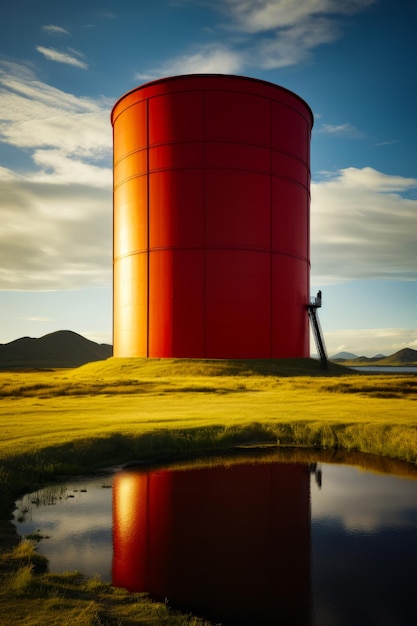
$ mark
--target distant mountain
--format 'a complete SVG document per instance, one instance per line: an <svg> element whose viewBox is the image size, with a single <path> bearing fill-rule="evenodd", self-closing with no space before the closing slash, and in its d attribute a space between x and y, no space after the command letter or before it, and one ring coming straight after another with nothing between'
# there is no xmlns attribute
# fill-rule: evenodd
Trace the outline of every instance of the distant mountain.
<svg viewBox="0 0 417 626"><path fill-rule="evenodd" d="M373 357L358 356L354 358L340 359L335 359L344 365L351 366L364 366L368 365L385 366L417 366L417 351L410 348L405 348L389 356L377 355ZM332 356L331 360L335 360Z"/></svg>
<svg viewBox="0 0 417 626"><path fill-rule="evenodd" d="M357 358L358 355L348 352L340 352L330 357L330 360L334 361L341 360L352 359Z"/></svg>
<svg viewBox="0 0 417 626"><path fill-rule="evenodd" d="M107 344L99 344L89 340L74 332L66 330L62 330L45 335L39 339L35 338L24 337L6 344L0 344L0 369L50 368L56 368L77 367L89 362L103 360L112 356L113 350L112 346Z"/></svg>
<svg viewBox="0 0 417 626"><path fill-rule="evenodd" d="M385 365L417 365L417 351L409 348L405 348L390 356L384 357L386 358L380 360L382 365L382 360Z"/></svg>

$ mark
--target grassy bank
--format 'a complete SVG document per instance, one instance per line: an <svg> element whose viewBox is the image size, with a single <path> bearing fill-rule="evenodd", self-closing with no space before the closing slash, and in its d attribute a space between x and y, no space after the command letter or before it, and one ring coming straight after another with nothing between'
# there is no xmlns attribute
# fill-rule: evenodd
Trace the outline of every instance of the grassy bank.
<svg viewBox="0 0 417 626"><path fill-rule="evenodd" d="M57 473L106 465L135 457L165 456L228 448L239 442L252 440L273 441L288 445L309 445L315 447L339 447L378 454L413 462L417 459L416 417L417 377L411 374L375 375L358 374L334 365L329 372L322 372L317 361L293 360L288 362L218 361L211 362L128 359L110 359L73 370L59 370L47 372L0 373L0 463L3 487L7 485L6 475L11 468L13 489L19 479L19 466L25 469L20 473L27 476L30 467L33 480L42 480Z"/></svg>
<svg viewBox="0 0 417 626"><path fill-rule="evenodd" d="M158 626L206 626L210 623L200 618L182 614L172 610L165 604L151 601L146 594L132 594L103 582L99 577L86 578L76 571L58 575L46 573L46 562L37 554L32 542L24 541L14 550L0 555L0 624L18 624L28 626L129 626L137 625Z"/></svg>
<svg viewBox="0 0 417 626"><path fill-rule="evenodd" d="M0 489L11 496L63 474L82 472L134 459L168 458L229 449L237 444L255 441L363 451L415 463L417 459L417 376L411 374L363 375L333 364L329 371L322 371L317 361L305 359L282 361L220 361L121 359L111 359L70 370L19 372L0 372Z"/></svg>
<svg viewBox="0 0 417 626"><path fill-rule="evenodd" d="M135 460L177 459L210 452L223 452L248 443L273 443L279 446L309 446L317 449L362 451L415 464L417 459L417 377L411 374L359 374L333 364L326 373L317 361L305 360L273 361L214 361L111 359L72 370L0 372L0 463L1 517L0 540L9 547L14 531L8 521L13 499L20 493L68 475ZM131 605L122 593L98 582L93 583L75 575L64 578L32 571L30 559L13 570L10 564L14 558L9 550L3 554L0 623L16 611L17 599L28 609L25 624L63 624L68 622L53 621L57 606L65 606L70 624L121 624L192 623L165 620L187 619L180 616L146 617L146 611L168 609L152 605L143 597L135 597L136 607L128 615L123 613ZM29 613L47 606L43 621L30 621ZM83 605L76 604L83 596Z"/></svg>

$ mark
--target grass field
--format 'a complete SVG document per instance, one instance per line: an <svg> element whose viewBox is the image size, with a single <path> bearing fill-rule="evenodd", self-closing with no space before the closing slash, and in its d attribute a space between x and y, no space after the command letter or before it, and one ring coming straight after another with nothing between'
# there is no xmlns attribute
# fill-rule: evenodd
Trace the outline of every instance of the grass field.
<svg viewBox="0 0 417 626"><path fill-rule="evenodd" d="M112 359L70 370L0 372L0 489L2 494L0 540L9 545L12 532L7 518L17 494L60 477L133 460L177 459L209 452L223 452L237 445L266 442L282 446L306 446L318 448L355 450L403 460L415 465L417 460L417 376L410 374L362 374L332 364L328 372L321 370L319 362L308 360L268 361L221 361ZM148 618L121 617L127 600L107 586L97 583L94 593L84 588L92 583L78 578L62 580L43 573L35 574L29 557L22 561L17 569L9 564L18 562L7 549L3 556L0 622L13 614L15 597L25 598L24 606L49 606L51 597L72 594L78 599L82 591L92 604L68 605L68 621L53 622L54 608L48 609L40 622L20 618L20 623L123 624L191 623ZM142 597L143 609L149 611L150 603ZM166 619L187 619L164 614Z"/></svg>
<svg viewBox="0 0 417 626"><path fill-rule="evenodd" d="M37 456L53 459L55 449L67 461L66 451L81 450L108 441L138 443L137 453L148 455L147 446L141 448L140 439L161 438L161 453L165 453L163 438L171 442L178 438L176 450L192 440L191 448L223 447L233 443L233 438L255 437L284 444L302 444L320 447L336 446L376 453L415 462L417 458L416 422L417 377L411 374L377 375L357 374L335 365L329 372L323 372L316 361L293 360L285 362L156 360L136 359L111 359L71 370L0 373L0 463ZM74 453L74 464L79 462Z"/></svg>

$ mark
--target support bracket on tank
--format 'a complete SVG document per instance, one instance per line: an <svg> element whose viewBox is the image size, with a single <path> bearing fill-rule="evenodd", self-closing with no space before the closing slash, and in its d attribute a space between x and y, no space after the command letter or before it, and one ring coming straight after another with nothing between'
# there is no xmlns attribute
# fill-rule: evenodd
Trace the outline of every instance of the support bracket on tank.
<svg viewBox="0 0 417 626"><path fill-rule="evenodd" d="M318 291L317 295L311 299L309 304L307 305L307 309L314 337L321 362L322 369L328 369L328 361L326 349L323 335L317 311L322 305L322 292Z"/></svg>

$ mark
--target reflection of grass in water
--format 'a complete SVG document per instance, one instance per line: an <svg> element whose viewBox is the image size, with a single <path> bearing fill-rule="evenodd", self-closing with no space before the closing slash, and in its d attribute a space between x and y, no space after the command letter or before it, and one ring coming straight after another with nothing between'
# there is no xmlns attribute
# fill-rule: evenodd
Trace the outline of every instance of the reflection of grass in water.
<svg viewBox="0 0 417 626"><path fill-rule="evenodd" d="M21 523L31 518L31 514L34 507L43 506L51 506L56 505L57 501L67 497L67 487L60 485L50 485L38 490L24 495L20 501L16 511L15 516L18 522Z"/></svg>

